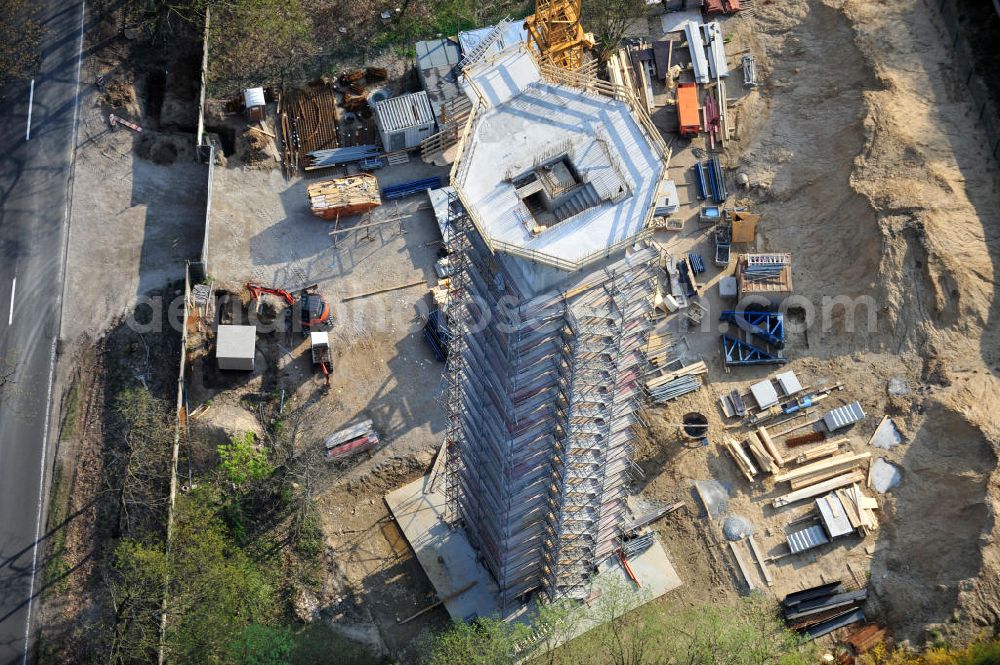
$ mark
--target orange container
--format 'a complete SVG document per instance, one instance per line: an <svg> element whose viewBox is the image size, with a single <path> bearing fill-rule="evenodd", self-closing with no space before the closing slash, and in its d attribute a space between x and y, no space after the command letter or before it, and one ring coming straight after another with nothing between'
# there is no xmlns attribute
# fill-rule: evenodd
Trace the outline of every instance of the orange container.
<svg viewBox="0 0 1000 665"><path fill-rule="evenodd" d="M700 130L700 120L697 93L697 85L693 83L680 83L677 88L676 103L678 118L678 132L681 137L690 137L697 136Z"/></svg>

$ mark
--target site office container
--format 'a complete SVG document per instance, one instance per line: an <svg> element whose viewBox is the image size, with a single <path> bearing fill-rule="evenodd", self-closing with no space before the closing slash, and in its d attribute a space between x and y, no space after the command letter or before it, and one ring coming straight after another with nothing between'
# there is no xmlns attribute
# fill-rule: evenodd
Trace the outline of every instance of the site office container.
<svg viewBox="0 0 1000 665"><path fill-rule="evenodd" d="M700 132L700 122L697 92L697 85L693 83L679 83L677 89L677 96L678 132L681 137L694 137Z"/></svg>

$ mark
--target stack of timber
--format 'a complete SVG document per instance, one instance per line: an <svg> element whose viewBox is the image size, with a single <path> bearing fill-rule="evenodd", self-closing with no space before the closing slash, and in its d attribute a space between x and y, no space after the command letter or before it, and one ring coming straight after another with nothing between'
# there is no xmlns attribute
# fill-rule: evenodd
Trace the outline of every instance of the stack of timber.
<svg viewBox="0 0 1000 665"><path fill-rule="evenodd" d="M849 452L808 464L786 472L775 477L776 482L789 481L792 490L799 490L843 474L860 469L861 463L871 457L870 453L856 453Z"/></svg>
<svg viewBox="0 0 1000 665"><path fill-rule="evenodd" d="M707 373L707 366L703 361L699 361L675 370L664 370L657 376L647 379L646 384L647 390L651 392L664 385L674 381L682 377L693 377L693 376Z"/></svg>
<svg viewBox="0 0 1000 665"><path fill-rule="evenodd" d="M847 591L841 582L833 582L790 594L782 601L784 618L788 626L810 640L827 634L841 627L863 621L865 617L861 609L868 596L867 587L854 591Z"/></svg>
<svg viewBox="0 0 1000 665"><path fill-rule="evenodd" d="M856 483L845 488L841 488L834 491L817 501L824 501L829 505L836 506L838 502L833 500L834 496L838 500L852 528L863 537L868 535L878 530L878 522L874 512L878 507L877 499L865 495L862 490L860 484Z"/></svg>
<svg viewBox="0 0 1000 665"><path fill-rule="evenodd" d="M826 457L785 472L774 477L775 482L788 482L792 491L785 495L773 499L772 504L776 508L807 499L814 498L845 487L864 481L865 475L862 471L862 465L871 458L871 453L854 453L849 451L841 454L835 454L837 449L831 450L833 444L839 445L847 439L840 439L811 449L799 456L797 460L808 461L817 457Z"/></svg>
<svg viewBox="0 0 1000 665"><path fill-rule="evenodd" d="M671 334L667 332L653 332L649 337L646 348L645 354L647 362L655 368L660 369L674 362L677 362L674 350L676 343L676 338Z"/></svg>
<svg viewBox="0 0 1000 665"><path fill-rule="evenodd" d="M748 436L746 444L751 454L758 464L762 471L773 475L777 473L779 469L778 461L769 454L756 434L752 431Z"/></svg>
<svg viewBox="0 0 1000 665"><path fill-rule="evenodd" d="M845 639L845 642L851 646L857 655L861 655L870 651L876 646L886 641L887 631L885 627L878 626L877 624L870 624L860 628Z"/></svg>
<svg viewBox="0 0 1000 665"><path fill-rule="evenodd" d="M727 451L730 455L743 475L752 484L759 472L750 457L739 442L733 439L727 439L724 444Z"/></svg>
<svg viewBox="0 0 1000 665"><path fill-rule="evenodd" d="M798 453L794 461L798 464L803 464L838 454L840 445L849 441L846 437L833 440L828 441L816 446L809 448Z"/></svg>
<svg viewBox="0 0 1000 665"><path fill-rule="evenodd" d="M342 215L350 215L363 213L381 205L381 200L377 178L373 175L364 173L355 175L312 183L307 189L311 210L313 214L324 219L333 220Z"/></svg>
<svg viewBox="0 0 1000 665"><path fill-rule="evenodd" d="M749 433L746 440L742 442L731 439L727 440L725 444L727 450L745 477L752 483L758 473L777 474L785 462L764 427L758 429Z"/></svg>
<svg viewBox="0 0 1000 665"><path fill-rule="evenodd" d="M373 449L379 443L379 438L373 427L373 422L369 419L358 424L345 428L327 437L324 442L327 458L331 460L342 460L361 452Z"/></svg>
<svg viewBox="0 0 1000 665"><path fill-rule="evenodd" d="M771 500L773 507L778 508L803 500L819 496L836 489L857 483L863 482L865 477L861 471L851 471L793 492Z"/></svg>

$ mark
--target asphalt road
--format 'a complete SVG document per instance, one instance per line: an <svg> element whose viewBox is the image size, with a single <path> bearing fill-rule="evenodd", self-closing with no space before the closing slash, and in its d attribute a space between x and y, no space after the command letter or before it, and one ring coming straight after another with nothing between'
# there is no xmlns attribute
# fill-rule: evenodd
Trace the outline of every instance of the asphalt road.
<svg viewBox="0 0 1000 665"><path fill-rule="evenodd" d="M44 0L35 4L47 32L42 44L42 61L33 81L5 86L0 107L0 342L0 377L5 367L14 369L13 381L0 388L0 664L29 662L35 629L32 619L43 584L39 568L45 545L43 506L47 455L50 450L49 415L63 288L65 253L77 115L84 11L82 0ZM65 295L72 298L72 286Z"/></svg>

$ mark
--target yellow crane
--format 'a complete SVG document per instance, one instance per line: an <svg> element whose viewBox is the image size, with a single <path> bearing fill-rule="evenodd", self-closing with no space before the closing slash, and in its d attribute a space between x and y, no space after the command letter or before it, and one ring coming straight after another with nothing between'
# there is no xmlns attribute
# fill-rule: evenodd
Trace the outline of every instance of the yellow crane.
<svg viewBox="0 0 1000 665"><path fill-rule="evenodd" d="M525 19L525 26L543 61L548 61L562 68L575 71L581 68L585 49L593 47L595 43L594 36L590 33L586 33L580 23L581 0L536 0L536 12Z"/></svg>

